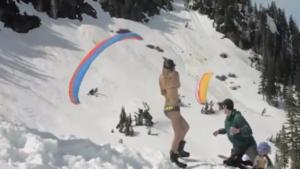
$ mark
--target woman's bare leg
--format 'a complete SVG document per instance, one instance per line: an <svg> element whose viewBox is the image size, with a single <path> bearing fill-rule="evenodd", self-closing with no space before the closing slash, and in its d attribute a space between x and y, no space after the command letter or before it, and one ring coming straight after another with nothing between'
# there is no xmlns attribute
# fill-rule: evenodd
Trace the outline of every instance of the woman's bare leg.
<svg viewBox="0 0 300 169"><path fill-rule="evenodd" d="M186 120L185 120L183 116L180 115L181 119L181 125L183 129L183 134L182 139L183 141L189 129L189 125Z"/></svg>
<svg viewBox="0 0 300 169"><path fill-rule="evenodd" d="M175 153L178 153L178 146L181 140L183 140L189 128L188 124L187 123L184 119L180 114L180 112L171 112L167 113L168 118L171 120L172 126L174 133L174 137L172 142L171 151Z"/></svg>

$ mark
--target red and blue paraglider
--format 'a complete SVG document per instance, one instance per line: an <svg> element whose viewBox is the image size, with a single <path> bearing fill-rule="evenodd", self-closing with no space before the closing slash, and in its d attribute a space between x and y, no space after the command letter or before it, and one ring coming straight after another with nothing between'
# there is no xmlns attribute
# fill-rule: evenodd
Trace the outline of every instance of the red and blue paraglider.
<svg viewBox="0 0 300 169"><path fill-rule="evenodd" d="M111 37L104 40L98 44L85 56L76 69L69 83L69 95L71 102L75 104L79 104L80 102L79 97L78 95L81 83L86 73L90 66L97 57L107 48L115 43L123 40L130 39L142 40L141 36L135 33L128 31L123 31Z"/></svg>

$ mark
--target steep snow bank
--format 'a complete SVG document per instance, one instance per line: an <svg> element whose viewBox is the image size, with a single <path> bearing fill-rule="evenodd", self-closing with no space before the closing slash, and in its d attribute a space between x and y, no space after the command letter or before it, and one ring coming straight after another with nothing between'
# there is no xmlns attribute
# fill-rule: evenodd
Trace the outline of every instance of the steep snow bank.
<svg viewBox="0 0 300 169"><path fill-rule="evenodd" d="M146 150L138 152L134 152L121 143L117 143L113 145L98 145L87 139L76 138L72 136L68 138L61 139L50 133L40 131L36 129L29 128L23 125L13 123L6 120L0 115L0 161L9 164L14 167L18 168L31 169L87 169L103 168L107 169L116 168L136 168L145 169L150 168L161 169L172 168L173 166L169 161L162 153L149 150ZM10 169L10 167L3 164L5 168Z"/></svg>

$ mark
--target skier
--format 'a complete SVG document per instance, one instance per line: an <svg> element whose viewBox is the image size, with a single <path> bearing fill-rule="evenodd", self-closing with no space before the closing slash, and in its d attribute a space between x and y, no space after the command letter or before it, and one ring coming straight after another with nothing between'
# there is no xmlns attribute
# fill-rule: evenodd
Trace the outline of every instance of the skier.
<svg viewBox="0 0 300 169"><path fill-rule="evenodd" d="M267 142L261 142L258 146L257 148L258 154L255 159L253 165L253 169L267 169L268 167L272 167L272 163L269 157L268 156L269 152L270 154L271 148Z"/></svg>
<svg viewBox="0 0 300 169"><path fill-rule="evenodd" d="M226 115L225 124L225 128L222 128L213 132L213 135L216 136L219 134L227 134L228 138L233 145L230 158L226 160L224 160L224 164L231 166L234 166L242 168L240 164L244 161L242 161L242 155L247 154L252 164L257 154L256 147L256 143L254 138L252 135L252 130L250 126L240 112L234 109L234 104L232 100L230 99L225 99L221 104L224 112ZM253 165L248 162L248 161L244 162L248 165Z"/></svg>
<svg viewBox="0 0 300 169"><path fill-rule="evenodd" d="M170 160L176 163L179 167L184 168L188 165L177 160L180 157L187 157L190 155L189 152L184 151L185 142L184 140L185 136L189 129L189 125L183 117L180 112L180 104L178 90L180 86L179 74L175 69L175 63L170 59L164 58L163 70L159 78L159 82L161 93L165 98L165 102L164 109L165 115L170 119L174 133L174 136L170 152Z"/></svg>

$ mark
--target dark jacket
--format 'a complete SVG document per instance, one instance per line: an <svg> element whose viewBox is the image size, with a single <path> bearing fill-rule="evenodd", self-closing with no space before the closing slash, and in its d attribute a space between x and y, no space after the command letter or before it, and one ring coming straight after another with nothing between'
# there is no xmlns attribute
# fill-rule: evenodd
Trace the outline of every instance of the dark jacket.
<svg viewBox="0 0 300 169"><path fill-rule="evenodd" d="M219 129L219 133L222 134L226 134L226 132L229 139L233 145L233 147L246 149L254 145L256 145L256 143L253 136L252 135L252 130L250 126L243 116L241 114L239 111L233 110L234 111L230 114L232 115L227 116L225 120L225 128ZM232 135L230 133L230 128L232 127L239 128L240 130L240 132L236 134Z"/></svg>

